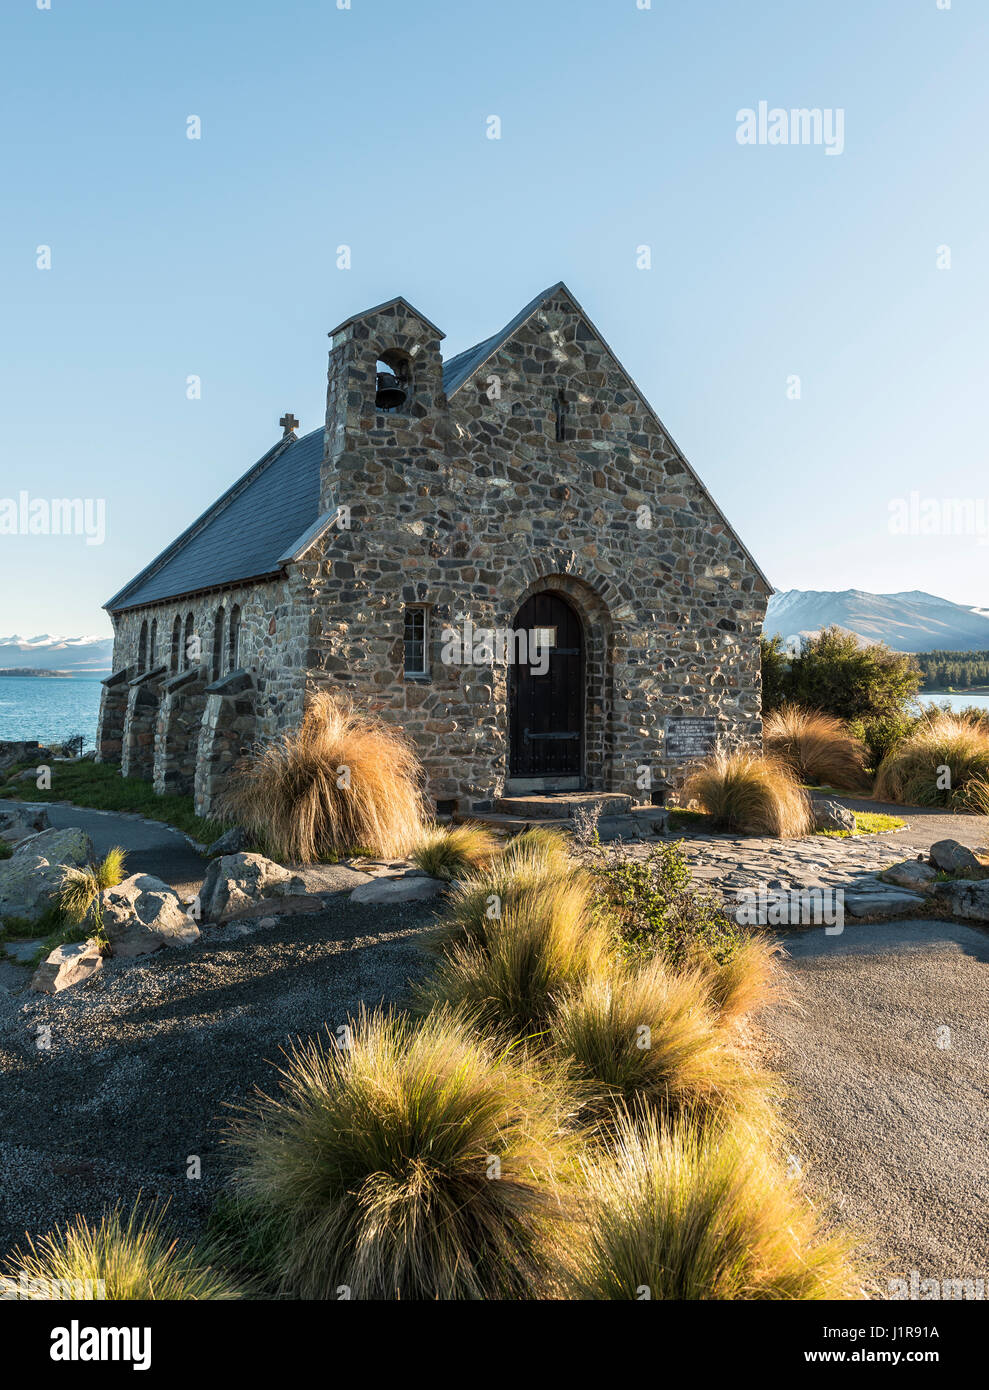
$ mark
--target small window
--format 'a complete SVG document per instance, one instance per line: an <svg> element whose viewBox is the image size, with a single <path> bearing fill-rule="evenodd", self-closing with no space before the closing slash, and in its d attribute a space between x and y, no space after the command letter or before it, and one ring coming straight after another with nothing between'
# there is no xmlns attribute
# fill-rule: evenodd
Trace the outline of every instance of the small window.
<svg viewBox="0 0 989 1390"><path fill-rule="evenodd" d="M555 422L555 438L557 442L564 442L567 437L567 413L568 409L564 393L560 389L554 402Z"/></svg>
<svg viewBox="0 0 989 1390"><path fill-rule="evenodd" d="M222 673L224 618L224 609L221 605L216 611L214 619L211 671L211 680L218 681Z"/></svg>
<svg viewBox="0 0 989 1390"><path fill-rule="evenodd" d="M149 656L148 669L154 669L157 662L157 618L154 618L151 623L149 645Z"/></svg>
<svg viewBox="0 0 989 1390"><path fill-rule="evenodd" d="M191 669L193 665L192 653L193 649L194 623L194 614L190 611L186 616L184 634L183 669Z"/></svg>
<svg viewBox="0 0 989 1390"><path fill-rule="evenodd" d="M147 620L143 620L141 625L139 638L137 667L141 673L147 669L148 647L148 627Z"/></svg>
<svg viewBox="0 0 989 1390"><path fill-rule="evenodd" d="M428 674L427 657L427 610L421 606L405 609L404 628L404 672L406 676L424 676Z"/></svg>
<svg viewBox="0 0 989 1390"><path fill-rule="evenodd" d="M230 611L228 638L228 656L227 669L231 672L237 669L239 664L240 633L241 623L241 610L239 605L234 605Z"/></svg>

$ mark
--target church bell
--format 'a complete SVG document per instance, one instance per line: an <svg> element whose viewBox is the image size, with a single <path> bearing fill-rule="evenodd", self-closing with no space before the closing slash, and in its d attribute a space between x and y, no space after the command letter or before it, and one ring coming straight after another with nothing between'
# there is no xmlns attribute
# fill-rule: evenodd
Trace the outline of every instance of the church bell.
<svg viewBox="0 0 989 1390"><path fill-rule="evenodd" d="M375 405L378 410L391 412L400 409L406 399L406 389L398 377L391 373L378 373L376 377L376 390Z"/></svg>

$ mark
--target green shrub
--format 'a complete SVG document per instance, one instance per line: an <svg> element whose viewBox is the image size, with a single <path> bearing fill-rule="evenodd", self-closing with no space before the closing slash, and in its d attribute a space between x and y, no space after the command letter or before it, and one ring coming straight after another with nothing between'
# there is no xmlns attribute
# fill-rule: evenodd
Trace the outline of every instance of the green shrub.
<svg viewBox="0 0 989 1390"><path fill-rule="evenodd" d="M277 1097L263 1099L237 1124L232 1137L240 1157L237 1181L245 1195L272 1210L285 1225L285 1240L276 1247L274 1275L284 1295L304 1299L336 1299L342 1286L358 1299L470 1299L538 1297L549 1274L545 1241L551 1223L561 1210L561 1181L570 1170L574 1153L566 1133L570 1103L548 1072L537 1078L444 1011L427 1017L416 1027L403 1018L375 1012L354 1023L349 1047L314 1040L290 1050Z"/></svg>
<svg viewBox="0 0 989 1390"><path fill-rule="evenodd" d="M874 772L885 757L897 747L910 733L917 722L917 717L904 712L892 712L887 714L855 719L849 722L849 732L864 743L867 751L867 764Z"/></svg>
<svg viewBox="0 0 989 1390"><path fill-rule="evenodd" d="M717 963L729 960L738 950L745 935L727 914L719 897L712 893L693 890L681 840L651 849L644 858L633 858L621 846L613 846L590 861L589 868L609 920L613 922L620 944L627 955L661 954L673 966L682 966L697 953L711 956Z"/></svg>
<svg viewBox="0 0 989 1390"><path fill-rule="evenodd" d="M911 703L921 685L922 676L912 655L893 651L879 642L863 647L856 636L834 625L803 641L800 656L787 657L780 638L762 639L763 686L763 710L767 713L788 701L847 720L899 714Z"/></svg>

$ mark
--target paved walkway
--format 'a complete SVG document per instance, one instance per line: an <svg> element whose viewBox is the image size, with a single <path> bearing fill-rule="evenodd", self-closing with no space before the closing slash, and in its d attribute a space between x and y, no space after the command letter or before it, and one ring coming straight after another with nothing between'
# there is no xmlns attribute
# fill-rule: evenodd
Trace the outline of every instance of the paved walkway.
<svg viewBox="0 0 989 1390"><path fill-rule="evenodd" d="M789 1080L798 1158L812 1188L835 1207L842 1223L865 1232L867 1254L881 1266L873 1297L889 1297L889 1278L964 1279L989 1278L989 1171L985 1151L989 1050L989 933L944 921L913 920L856 926L854 933L830 937L819 931L783 934L790 999L765 1012L760 1020L771 1045L770 1063Z"/></svg>
<svg viewBox="0 0 989 1390"><path fill-rule="evenodd" d="M208 861L194 849L180 832L164 825L147 823L141 816L94 810L53 803L48 803L50 824L55 828L80 827L89 835L100 858L113 846L120 845L127 851L126 869L129 874L144 873L154 875L170 885L182 897L190 897L198 891L205 873Z"/></svg>

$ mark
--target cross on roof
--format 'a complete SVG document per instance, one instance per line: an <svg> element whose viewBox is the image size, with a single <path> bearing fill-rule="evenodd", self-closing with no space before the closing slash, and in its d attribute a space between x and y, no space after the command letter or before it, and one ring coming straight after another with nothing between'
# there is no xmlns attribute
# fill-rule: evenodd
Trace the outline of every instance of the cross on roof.
<svg viewBox="0 0 989 1390"><path fill-rule="evenodd" d="M291 412L287 412L280 419L278 423L282 426L285 434L292 432L297 428L300 422Z"/></svg>

